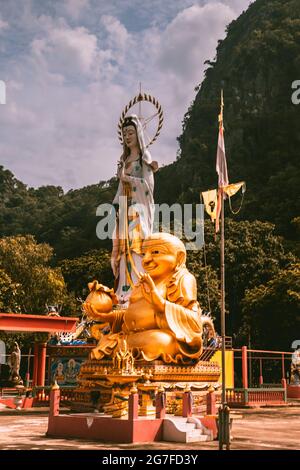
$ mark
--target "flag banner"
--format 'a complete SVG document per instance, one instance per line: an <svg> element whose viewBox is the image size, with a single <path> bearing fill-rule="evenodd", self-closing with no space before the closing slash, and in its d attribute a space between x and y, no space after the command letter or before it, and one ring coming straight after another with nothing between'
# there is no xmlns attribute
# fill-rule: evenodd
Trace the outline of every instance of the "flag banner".
<svg viewBox="0 0 300 470"><path fill-rule="evenodd" d="M218 186L219 188L223 188L224 186L228 186L229 182L227 169L227 165L225 152L224 131L223 127L222 118L221 121L219 116L220 123L219 130L218 143L217 152L216 165L216 169L218 176Z"/></svg>
<svg viewBox="0 0 300 470"><path fill-rule="evenodd" d="M207 212L213 222L216 218L217 214L217 190L213 189L215 190L209 190L205 192L202 192L202 195L206 212Z"/></svg>
<svg viewBox="0 0 300 470"><path fill-rule="evenodd" d="M226 158L225 149L224 132L223 121L223 110L224 106L223 93L223 89L221 92L221 106L220 113L218 117L219 125L218 144L217 148L216 167L216 171L218 175L218 196L216 216L215 229L215 233L218 233L220 228L219 221L221 212L222 198L225 199L227 194L223 191L223 188L229 185L229 180L228 175Z"/></svg>
<svg viewBox="0 0 300 470"><path fill-rule="evenodd" d="M240 183L231 184L224 188L223 187L224 192L228 195L229 199L229 205L231 212L233 215L237 215L240 211L241 210L244 198L244 195L246 191L246 183L244 182L238 182ZM241 202L238 208L234 210L232 207L231 201L231 197L235 195L241 188L242 192L242 197Z"/></svg>
<svg viewBox="0 0 300 470"><path fill-rule="evenodd" d="M240 183L236 183L230 184L224 187L223 190L226 194L230 197L234 196L242 187L242 189L243 194L246 190L246 183L244 182L238 182Z"/></svg>

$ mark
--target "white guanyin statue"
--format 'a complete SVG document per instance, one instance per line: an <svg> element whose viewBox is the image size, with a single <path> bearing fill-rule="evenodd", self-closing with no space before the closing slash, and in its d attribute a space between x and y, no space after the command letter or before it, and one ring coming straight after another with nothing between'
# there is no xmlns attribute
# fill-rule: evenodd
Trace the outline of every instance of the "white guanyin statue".
<svg viewBox="0 0 300 470"><path fill-rule="evenodd" d="M117 210L116 225L113 236L113 247L111 260L113 272L116 280L115 291L120 305L127 306L133 285L138 281L137 273L144 272L141 261L142 241L151 235L153 230L154 208L153 192L154 188L154 178L153 174L158 168L157 162L152 161L151 155L146 146L141 122L136 115L131 115L125 118L122 126L123 140L123 152L118 167L119 186L113 202Z"/></svg>

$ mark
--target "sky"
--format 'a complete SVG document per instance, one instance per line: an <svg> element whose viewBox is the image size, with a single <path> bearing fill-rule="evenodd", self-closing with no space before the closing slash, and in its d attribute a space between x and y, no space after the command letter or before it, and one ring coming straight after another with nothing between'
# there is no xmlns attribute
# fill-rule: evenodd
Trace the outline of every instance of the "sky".
<svg viewBox="0 0 300 470"><path fill-rule="evenodd" d="M47 185L63 186L64 190L74 189L106 180L115 175L117 162L122 150L117 134L117 125L124 107L138 93L141 82L143 92L150 94L158 100L164 110L164 124L159 138L150 148L153 159L158 161L160 166L168 164L175 160L178 150L177 137L181 134L183 117L196 95L195 87L201 83L205 67L204 62L215 57L217 42L225 37L225 27L248 7L250 0L12 0L0 0L0 79L6 84L6 104L0 104L0 164L14 173L19 180L32 187ZM155 110L144 104L141 111L145 118L153 116ZM147 131L151 137L156 123L155 117Z"/></svg>

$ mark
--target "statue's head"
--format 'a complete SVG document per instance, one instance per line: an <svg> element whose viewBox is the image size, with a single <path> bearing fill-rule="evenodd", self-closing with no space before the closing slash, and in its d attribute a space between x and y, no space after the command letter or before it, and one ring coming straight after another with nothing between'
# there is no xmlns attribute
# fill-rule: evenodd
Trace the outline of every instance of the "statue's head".
<svg viewBox="0 0 300 470"><path fill-rule="evenodd" d="M140 150L140 146L137 133L137 125L136 120L132 117L130 116L125 118L123 123L122 128L124 147L125 152L135 148L137 146Z"/></svg>
<svg viewBox="0 0 300 470"><path fill-rule="evenodd" d="M155 281L166 279L180 269L180 268L185 266L186 256L186 250L182 241L178 238L168 233L161 232L159 233L154 233L143 242L143 258L142 263L145 270Z"/></svg>
<svg viewBox="0 0 300 470"><path fill-rule="evenodd" d="M69 369L74 369L76 364L74 359L72 358L68 361L68 365Z"/></svg>

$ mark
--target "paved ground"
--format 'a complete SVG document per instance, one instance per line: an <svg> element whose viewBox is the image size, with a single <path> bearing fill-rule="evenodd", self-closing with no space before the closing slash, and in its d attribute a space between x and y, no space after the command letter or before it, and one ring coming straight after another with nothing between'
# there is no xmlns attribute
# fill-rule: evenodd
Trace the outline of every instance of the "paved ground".
<svg viewBox="0 0 300 470"><path fill-rule="evenodd" d="M176 443L130 444L106 444L89 441L81 441L77 439L59 439L47 438L45 434L47 427L47 414L13 414L15 413L5 414L0 412L0 450L74 450L83 449L87 450L136 449L149 449L158 450L169 449L218 450L218 442L181 444ZM300 449L300 406L280 408L255 409L239 411L242 418L234 421L233 432L232 450L261 450Z"/></svg>

